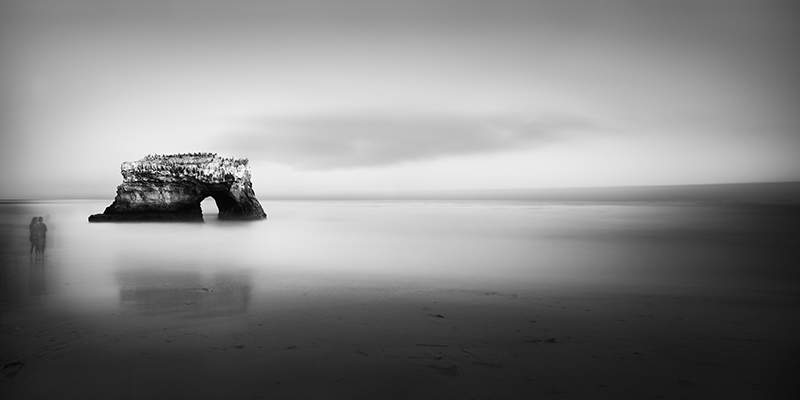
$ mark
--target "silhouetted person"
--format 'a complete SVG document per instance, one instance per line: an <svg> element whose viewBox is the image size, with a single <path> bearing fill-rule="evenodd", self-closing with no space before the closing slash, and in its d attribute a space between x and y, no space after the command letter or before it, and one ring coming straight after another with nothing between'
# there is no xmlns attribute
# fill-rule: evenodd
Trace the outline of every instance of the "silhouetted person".
<svg viewBox="0 0 800 400"><path fill-rule="evenodd" d="M33 217L29 225L30 237L30 242L31 244L29 253L32 257L35 247L35 240L36 240L34 231L34 227L38 221L38 217Z"/></svg>
<svg viewBox="0 0 800 400"><path fill-rule="evenodd" d="M47 227L44 223L41 216L37 218L37 223L33 225L34 243L35 250L36 254L36 258L43 257L46 245L46 237Z"/></svg>

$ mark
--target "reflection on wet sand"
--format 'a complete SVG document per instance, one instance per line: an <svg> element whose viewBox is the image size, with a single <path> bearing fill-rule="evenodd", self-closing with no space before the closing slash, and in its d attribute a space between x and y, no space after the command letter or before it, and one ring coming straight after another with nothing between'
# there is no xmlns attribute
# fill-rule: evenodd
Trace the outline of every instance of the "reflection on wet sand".
<svg viewBox="0 0 800 400"><path fill-rule="evenodd" d="M178 272L128 269L118 272L117 279L120 295L120 311L148 315L170 315L184 317L209 317L236 314L246 312L251 296L251 280L248 273L220 273L207 277L198 272Z"/></svg>
<svg viewBox="0 0 800 400"><path fill-rule="evenodd" d="M45 266L41 259L37 260L31 259L28 270L29 276L29 290L32 297L39 297L45 294L47 289L46 281Z"/></svg>

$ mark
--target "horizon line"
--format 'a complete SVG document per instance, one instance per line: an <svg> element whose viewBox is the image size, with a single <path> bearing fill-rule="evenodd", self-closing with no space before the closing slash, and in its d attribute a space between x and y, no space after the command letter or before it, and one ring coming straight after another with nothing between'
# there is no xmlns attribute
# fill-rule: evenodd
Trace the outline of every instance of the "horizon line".
<svg viewBox="0 0 800 400"><path fill-rule="evenodd" d="M509 188L455 189L374 190L310 191L286 191L257 195L262 200L450 200L552 200L597 201L678 200L684 198L688 200L708 200L731 195L736 198L755 197L753 200L791 201L800 203L800 181L772 181L766 182L636 185ZM110 197L49 196L38 198L0 198L0 203L5 203L74 200L72 201L114 200ZM759 193L753 192L757 188L764 189Z"/></svg>

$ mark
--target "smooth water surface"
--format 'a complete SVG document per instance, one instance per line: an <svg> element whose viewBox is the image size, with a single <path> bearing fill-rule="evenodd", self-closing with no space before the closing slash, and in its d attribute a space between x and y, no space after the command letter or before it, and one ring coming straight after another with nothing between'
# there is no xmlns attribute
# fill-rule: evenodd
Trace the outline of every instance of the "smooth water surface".
<svg viewBox="0 0 800 400"><path fill-rule="evenodd" d="M797 211L791 206L728 205L678 202L582 203L515 201L369 201L272 201L263 203L270 219L256 222L226 222L207 214L205 223L87 223L87 216L103 209L106 201L59 201L0 205L2 302L5 306L26 304L57 305L79 310L126 310L144 313L172 311L186 315L235 312L266 305L275 298L340 287L400 285L439 288L470 288L528 287L532 285L593 286L616 290L695 288L729 288L753 290L796 290ZM30 258L27 223L34 216L43 215L49 228L45 260Z"/></svg>

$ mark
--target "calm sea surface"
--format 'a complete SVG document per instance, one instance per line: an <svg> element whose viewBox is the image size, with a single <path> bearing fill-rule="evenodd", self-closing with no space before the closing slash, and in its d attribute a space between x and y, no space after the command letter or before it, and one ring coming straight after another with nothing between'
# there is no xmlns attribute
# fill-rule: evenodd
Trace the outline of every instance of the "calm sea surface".
<svg viewBox="0 0 800 400"><path fill-rule="evenodd" d="M608 290L672 290L676 288L797 291L798 287L798 214L796 206L727 204L695 202L543 202L516 200L432 201L262 201L270 219L256 222L226 222L206 213L206 223L87 223L88 215L102 211L110 200L0 203L0 300L4 307L22 305L63 306L75 309L134 309L146 312L150 303L178 309L194 300L185 293L214 292L202 310L246 308L260 297L291 296L323 289L391 285L425 288L473 288L495 290L541 285L604 288ZM46 259L38 261L29 256L28 222L40 214L49 227Z"/></svg>

